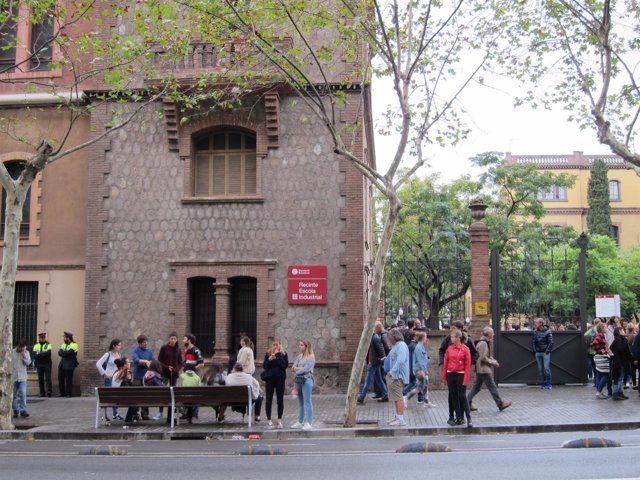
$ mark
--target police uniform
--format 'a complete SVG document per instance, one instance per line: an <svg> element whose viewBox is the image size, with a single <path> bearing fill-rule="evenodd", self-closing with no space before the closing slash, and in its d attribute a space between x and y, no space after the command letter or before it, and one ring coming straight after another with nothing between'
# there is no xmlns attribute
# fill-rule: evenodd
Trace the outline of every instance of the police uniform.
<svg viewBox="0 0 640 480"><path fill-rule="evenodd" d="M43 332L38 334L39 340L33 347L34 361L38 376L38 380L40 393L40 398L45 396L52 397L52 382L51 378L52 358L51 344L46 339L46 333Z"/></svg>
<svg viewBox="0 0 640 480"><path fill-rule="evenodd" d="M65 397L71 397L73 393L73 374L75 369L78 365L77 357L79 348L77 343L73 342L73 334L64 331L64 336L68 338L61 346L58 352L60 359L58 371L58 378L59 382L60 396Z"/></svg>

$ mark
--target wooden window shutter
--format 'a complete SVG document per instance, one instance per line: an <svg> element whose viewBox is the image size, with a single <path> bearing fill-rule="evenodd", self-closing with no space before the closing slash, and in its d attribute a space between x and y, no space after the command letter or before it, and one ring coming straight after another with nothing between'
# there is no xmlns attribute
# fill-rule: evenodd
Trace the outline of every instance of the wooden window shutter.
<svg viewBox="0 0 640 480"><path fill-rule="evenodd" d="M226 180L225 157L221 155L220 156L216 155L217 156L213 156L212 163L212 195L225 195L227 192L225 188Z"/></svg>
<svg viewBox="0 0 640 480"><path fill-rule="evenodd" d="M229 168L228 185L228 194L238 194L243 193L241 189L242 185L242 167L241 163L242 155L228 155L229 160L228 164Z"/></svg>
<svg viewBox="0 0 640 480"><path fill-rule="evenodd" d="M195 176L195 196L205 196L210 194L210 159L209 155L201 155L196 155Z"/></svg>
<svg viewBox="0 0 640 480"><path fill-rule="evenodd" d="M256 154L246 154L245 157L244 169L245 171L244 178L245 180L244 193L249 194L255 194L256 192L257 177L256 158Z"/></svg>

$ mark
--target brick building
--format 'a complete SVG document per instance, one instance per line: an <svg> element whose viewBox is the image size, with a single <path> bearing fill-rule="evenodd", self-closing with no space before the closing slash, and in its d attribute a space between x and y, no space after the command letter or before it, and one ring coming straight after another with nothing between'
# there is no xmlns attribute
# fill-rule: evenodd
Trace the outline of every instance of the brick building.
<svg viewBox="0 0 640 480"><path fill-rule="evenodd" d="M84 391L99 382L93 365L114 337L123 339L123 354L128 355L138 334L147 334L156 353L171 331L194 333L208 361L226 364L242 331L255 338L257 359L261 360L272 337L280 337L290 354L296 354L298 339L309 337L315 346L317 363L316 386L321 390L345 389L366 309L369 265L372 257L371 186L349 162L333 154L333 142L325 127L290 90L278 86L245 100L245 105L230 111L204 107L183 122L180 106L165 99L153 103L126 126L100 141L48 167L33 186L19 261L18 290L30 289L30 309L16 318L17 335L35 341L36 332L47 331L56 351L64 330L74 332L81 349L79 375ZM5 115L32 115L43 137L51 134L52 126L64 132L64 114L54 97L32 109L36 97L14 85L0 85L0 107ZM354 126L355 151L364 162L374 164L369 92L351 87L339 112L341 122ZM297 304L289 299L288 280L289 266L326 266L326 300L316 304ZM107 129L113 110L131 108L125 103L97 105L73 130L69 145L78 144ZM3 138L0 142L0 158L7 163L22 159L26 146ZM102 86L98 83L83 85L84 102L91 102ZM197 64L177 73L192 79ZM41 74L35 71L20 72L27 78Z"/></svg>

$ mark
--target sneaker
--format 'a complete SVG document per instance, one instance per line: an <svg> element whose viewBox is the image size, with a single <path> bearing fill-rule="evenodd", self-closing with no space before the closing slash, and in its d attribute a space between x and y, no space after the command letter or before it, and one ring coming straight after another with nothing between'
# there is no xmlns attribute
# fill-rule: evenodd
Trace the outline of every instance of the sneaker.
<svg viewBox="0 0 640 480"><path fill-rule="evenodd" d="M456 424L456 420L453 418L449 418L447 422L447 424L452 426Z"/></svg>
<svg viewBox="0 0 640 480"><path fill-rule="evenodd" d="M266 428L270 429L274 429L275 428L273 422L270 420L268 420L266 427Z"/></svg>
<svg viewBox="0 0 640 480"><path fill-rule="evenodd" d="M392 427L399 426L406 426L406 422L397 418L395 418L388 423L388 425Z"/></svg>
<svg viewBox="0 0 640 480"><path fill-rule="evenodd" d="M313 428L313 427L309 422L305 422L302 426L302 430L312 430Z"/></svg>
<svg viewBox="0 0 640 480"><path fill-rule="evenodd" d="M357 400L357 404L361 405L365 405L363 404L365 403L363 399L358 398Z"/></svg>
<svg viewBox="0 0 640 480"><path fill-rule="evenodd" d="M462 418L460 418L455 420L455 425L463 425L464 423L464 419Z"/></svg>
<svg viewBox="0 0 640 480"><path fill-rule="evenodd" d="M472 422L471 421L467 421L467 428L472 428L473 426Z"/></svg>
<svg viewBox="0 0 640 480"><path fill-rule="evenodd" d="M476 411L479 409L473 405L470 404L470 411Z"/></svg>
<svg viewBox="0 0 640 480"><path fill-rule="evenodd" d="M281 421L278 421L276 428L279 429L283 429L283 425Z"/></svg>
<svg viewBox="0 0 640 480"><path fill-rule="evenodd" d="M498 407L500 411L502 411L508 408L512 405L512 402L510 401L503 402L505 401L503 401L501 405Z"/></svg>
<svg viewBox="0 0 640 480"><path fill-rule="evenodd" d="M424 400L418 399L417 402L419 404L423 404L424 402Z"/></svg>
<svg viewBox="0 0 640 480"><path fill-rule="evenodd" d="M425 407L427 407L432 408L437 406L437 405L428 400L423 403L424 408Z"/></svg>
<svg viewBox="0 0 640 480"><path fill-rule="evenodd" d="M113 415L113 420L124 420L124 418L118 414L117 413L114 417Z"/></svg>
<svg viewBox="0 0 640 480"><path fill-rule="evenodd" d="M295 429L301 429L303 426L303 424L299 422L295 422L290 428Z"/></svg>
<svg viewBox="0 0 640 480"><path fill-rule="evenodd" d="M161 420L163 416L161 413L158 413L151 418L156 421L158 420Z"/></svg>
<svg viewBox="0 0 640 480"><path fill-rule="evenodd" d="M21 413L20 412L20 417L25 418L30 416L26 411Z"/></svg>
<svg viewBox="0 0 640 480"><path fill-rule="evenodd" d="M408 401L409 403L408 397L406 396L404 396L403 399L405 409L407 409L409 406Z"/></svg>
<svg viewBox="0 0 640 480"><path fill-rule="evenodd" d="M381 397L383 398L379 398L376 400L380 403L382 403L389 402L389 398L387 397Z"/></svg>

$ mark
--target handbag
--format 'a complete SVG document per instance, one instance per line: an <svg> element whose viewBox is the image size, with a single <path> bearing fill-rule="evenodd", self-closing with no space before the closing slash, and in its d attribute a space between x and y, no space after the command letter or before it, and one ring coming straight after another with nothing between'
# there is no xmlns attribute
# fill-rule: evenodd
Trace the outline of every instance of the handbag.
<svg viewBox="0 0 640 480"><path fill-rule="evenodd" d="M266 381L268 377L267 370L264 370L260 373L260 377L262 381Z"/></svg>
<svg viewBox="0 0 640 480"><path fill-rule="evenodd" d="M294 385L291 390L291 394L294 398L298 396L299 392L299 387L298 387L295 385Z"/></svg>

